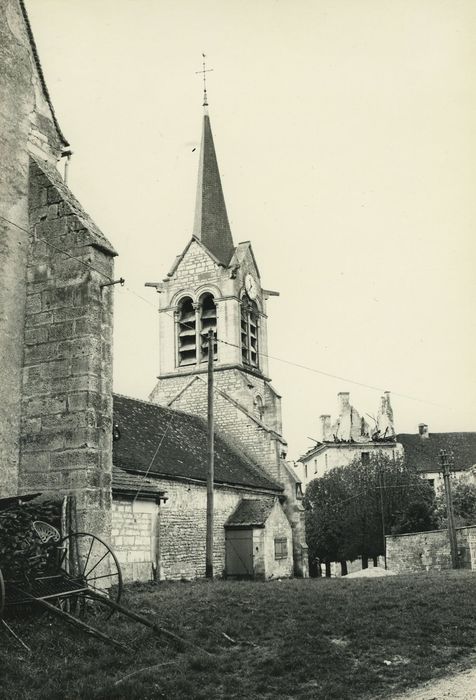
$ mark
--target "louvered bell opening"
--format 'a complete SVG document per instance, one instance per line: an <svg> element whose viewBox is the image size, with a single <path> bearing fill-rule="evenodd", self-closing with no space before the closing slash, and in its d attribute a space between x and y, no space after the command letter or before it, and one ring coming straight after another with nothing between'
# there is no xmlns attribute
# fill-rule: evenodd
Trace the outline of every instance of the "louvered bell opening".
<svg viewBox="0 0 476 700"><path fill-rule="evenodd" d="M216 338L217 318L217 311L213 296L208 294L202 298L201 307L201 329L200 333L201 339L200 346L200 353L201 361L203 362L208 360L208 334L210 330L214 330L213 355L215 361L217 358L217 342Z"/></svg>
<svg viewBox="0 0 476 700"><path fill-rule="evenodd" d="M180 366L196 364L196 330L195 311L191 299L185 299L182 304L178 325L178 342L179 364Z"/></svg>

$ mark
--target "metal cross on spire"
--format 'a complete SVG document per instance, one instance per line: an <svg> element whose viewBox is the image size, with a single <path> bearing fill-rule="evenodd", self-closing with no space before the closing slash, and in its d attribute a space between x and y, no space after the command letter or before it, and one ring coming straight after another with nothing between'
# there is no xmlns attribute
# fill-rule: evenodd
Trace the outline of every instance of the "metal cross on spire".
<svg viewBox="0 0 476 700"><path fill-rule="evenodd" d="M206 107L208 106L207 92L206 81L206 73L211 71L212 73L213 69L206 69L206 61L205 63L206 56L203 52L202 54L203 59L202 66L202 70L200 71L196 71L196 74L202 74L203 76L204 97L203 102L203 106Z"/></svg>

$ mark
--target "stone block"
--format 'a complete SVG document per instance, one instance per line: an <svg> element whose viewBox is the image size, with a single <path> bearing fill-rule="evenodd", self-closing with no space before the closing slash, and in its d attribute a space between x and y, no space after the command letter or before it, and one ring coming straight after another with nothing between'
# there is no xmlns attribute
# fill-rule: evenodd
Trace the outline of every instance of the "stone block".
<svg viewBox="0 0 476 700"><path fill-rule="evenodd" d="M89 425L89 419L86 411L71 413L64 411L49 415L42 415L41 419L42 423L42 430L50 432L64 431L66 430L70 431L75 429L84 428Z"/></svg>
<svg viewBox="0 0 476 700"><path fill-rule="evenodd" d="M79 449L75 450L67 450L60 453L51 454L51 469L89 469L92 467L98 467L100 463L100 454L96 451L88 449Z"/></svg>
<svg viewBox="0 0 476 700"><path fill-rule="evenodd" d="M20 459L20 465L22 470L29 472L48 472L50 467L50 452L30 452L21 454Z"/></svg>
<svg viewBox="0 0 476 700"><path fill-rule="evenodd" d="M50 341L59 340L64 340L70 338L74 335L74 321L66 321L68 322L63 322L51 324L48 328L48 338Z"/></svg>
<svg viewBox="0 0 476 700"><path fill-rule="evenodd" d="M43 326L44 327L40 327L29 329L25 329L24 340L26 345L35 345L39 343L46 343L48 340L48 328Z"/></svg>
<svg viewBox="0 0 476 700"><path fill-rule="evenodd" d="M36 398L28 401L25 408L27 416L39 416L43 417L49 415L63 413L66 409L66 398L64 397L59 398L51 397L46 397L42 398Z"/></svg>

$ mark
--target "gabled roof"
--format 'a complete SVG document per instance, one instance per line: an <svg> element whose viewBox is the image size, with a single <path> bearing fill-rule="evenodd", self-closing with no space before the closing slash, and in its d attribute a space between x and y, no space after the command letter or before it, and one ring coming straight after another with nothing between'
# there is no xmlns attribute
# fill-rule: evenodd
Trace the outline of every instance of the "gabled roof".
<svg viewBox="0 0 476 700"><path fill-rule="evenodd" d="M262 498L258 499L242 499L235 510L225 523L225 528L264 527L267 520L274 506L275 502L275 498Z"/></svg>
<svg viewBox="0 0 476 700"><path fill-rule="evenodd" d="M225 203L214 145L209 116L205 112L203 123L203 129L198 179L195 218L193 234L223 264L227 266L234 252L234 246Z"/></svg>
<svg viewBox="0 0 476 700"><path fill-rule="evenodd" d="M159 475L164 478L206 482L208 450L207 443L207 426L204 420L196 416L155 404L115 394L113 398L114 423L118 426L120 438L113 443L113 462L115 466L127 471L140 472L149 472L149 476ZM236 451L218 435L215 435L215 483L220 483L273 491L279 494L283 489L254 464L242 454Z"/></svg>
<svg viewBox="0 0 476 700"><path fill-rule="evenodd" d="M59 137L64 147L68 147L69 144L62 132L55 114L53 106L46 83L39 57L38 51L25 5L23 0L18 0L25 23L33 57L36 68L45 99L50 109L53 122L57 131Z"/></svg>
<svg viewBox="0 0 476 700"><path fill-rule="evenodd" d="M52 187L56 189L63 201L69 205L71 211L81 222L89 234L89 240L85 241L86 244L94 245L113 256L117 255L115 250L107 239L83 208L79 202L66 185L57 169L48 162L36 156L30 155L32 160L49 181Z"/></svg>
<svg viewBox="0 0 476 700"><path fill-rule="evenodd" d="M420 471L425 472L435 472L440 470L439 458L440 450L446 450L454 454L454 465L450 468L455 471L465 470L476 464L476 432L449 432L447 433L430 433L428 438L423 438L418 434L397 434L397 442L403 445L406 460Z"/></svg>
<svg viewBox="0 0 476 700"><path fill-rule="evenodd" d="M251 257L259 279L260 277L260 273L252 247L251 241L245 241L243 242L239 242L235 250L230 264L232 265L236 264L240 265L243 261L246 256L247 252L249 251Z"/></svg>
<svg viewBox="0 0 476 700"><path fill-rule="evenodd" d="M202 242L202 241L195 237L195 234L187 244L182 253L176 257L173 264L171 270L167 273L167 277L172 277L175 273L178 267L184 258L187 252L191 246L194 242L202 248L207 255L212 259L215 264L223 266L223 264Z"/></svg>

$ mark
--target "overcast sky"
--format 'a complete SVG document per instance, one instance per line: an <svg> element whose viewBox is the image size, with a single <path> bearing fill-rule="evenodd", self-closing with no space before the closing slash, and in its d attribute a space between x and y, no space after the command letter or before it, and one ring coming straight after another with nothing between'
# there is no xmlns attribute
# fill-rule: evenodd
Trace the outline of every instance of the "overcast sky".
<svg viewBox="0 0 476 700"><path fill-rule="evenodd" d="M208 55L210 116L234 242L251 239L264 286L282 293L269 301L269 353L275 357L345 378L338 380L271 359L273 384L283 397L284 432L293 459L310 446L308 436L319 437L318 415L335 412L337 391L350 391L352 404L362 413L376 414L380 391L351 384L347 379L392 392L397 431L415 433L418 422L428 422L431 431L476 430L475 303L476 125L476 2L466 0L171 0L26 0L46 79L61 126L74 151L69 178L70 187L118 251L115 277L124 276L128 287L156 305L159 297L143 283L162 280L192 234L201 124L201 53ZM158 374L158 315L155 309L124 289L115 288L114 390L146 399Z"/></svg>

